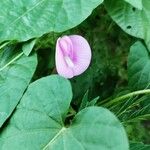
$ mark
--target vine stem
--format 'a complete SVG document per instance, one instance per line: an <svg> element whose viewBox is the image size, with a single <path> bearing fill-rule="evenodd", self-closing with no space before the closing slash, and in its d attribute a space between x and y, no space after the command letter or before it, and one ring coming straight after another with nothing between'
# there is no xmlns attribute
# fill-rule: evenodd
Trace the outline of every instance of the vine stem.
<svg viewBox="0 0 150 150"><path fill-rule="evenodd" d="M15 57L15 58L10 61L5 65L1 68L0 67L0 71L4 70L4 69L16 60L21 57L24 53L22 52Z"/></svg>
<svg viewBox="0 0 150 150"><path fill-rule="evenodd" d="M105 107L108 107L115 103L119 102L131 97L143 94L150 94L150 89L144 89L146 90L141 90L132 92L124 95L116 98L104 104Z"/></svg>

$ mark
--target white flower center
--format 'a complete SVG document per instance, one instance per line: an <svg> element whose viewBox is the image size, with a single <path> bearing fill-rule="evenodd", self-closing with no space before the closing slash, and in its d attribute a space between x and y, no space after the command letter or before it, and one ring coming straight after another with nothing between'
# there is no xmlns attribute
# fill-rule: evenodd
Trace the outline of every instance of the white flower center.
<svg viewBox="0 0 150 150"><path fill-rule="evenodd" d="M67 56L65 56L65 60L67 64L70 68L73 68L74 66L74 64L72 60Z"/></svg>

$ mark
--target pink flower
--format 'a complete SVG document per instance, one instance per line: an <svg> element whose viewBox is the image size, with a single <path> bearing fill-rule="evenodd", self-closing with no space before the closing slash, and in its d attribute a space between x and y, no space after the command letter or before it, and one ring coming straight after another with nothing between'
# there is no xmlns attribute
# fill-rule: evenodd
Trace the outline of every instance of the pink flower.
<svg viewBox="0 0 150 150"><path fill-rule="evenodd" d="M91 61L91 49L86 39L81 36L77 35L72 35L70 36L64 36L62 37L57 40L56 49L55 62L56 60L56 67L58 74L66 78L71 78L73 77L81 74L88 68Z"/></svg>

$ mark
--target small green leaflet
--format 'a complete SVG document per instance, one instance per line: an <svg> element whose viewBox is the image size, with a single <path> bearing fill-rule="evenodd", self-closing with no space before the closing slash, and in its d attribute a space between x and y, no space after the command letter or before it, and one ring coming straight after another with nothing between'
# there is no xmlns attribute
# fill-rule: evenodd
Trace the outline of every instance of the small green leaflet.
<svg viewBox="0 0 150 150"><path fill-rule="evenodd" d="M52 75L38 80L31 84L22 99L16 110L7 125L3 130L0 135L0 149L3 150L42 150L85 150L98 150L102 149L109 150L129 150L128 142L126 134L124 129L121 124L118 120L111 112L106 109L99 107L89 107L84 109L77 114L70 125L65 126L64 122L69 108L72 97L72 92L71 85L69 81L61 77L56 75Z"/></svg>
<svg viewBox="0 0 150 150"><path fill-rule="evenodd" d="M89 91L87 91L84 95L81 102L79 109L79 111L80 111L85 108L90 106L94 106L97 102L99 98L99 96L89 101L88 94L89 96Z"/></svg>
<svg viewBox="0 0 150 150"><path fill-rule="evenodd" d="M28 41L23 44L22 49L23 51L26 56L29 56L32 51L33 47L35 46L36 40L37 39L33 39L33 40Z"/></svg>

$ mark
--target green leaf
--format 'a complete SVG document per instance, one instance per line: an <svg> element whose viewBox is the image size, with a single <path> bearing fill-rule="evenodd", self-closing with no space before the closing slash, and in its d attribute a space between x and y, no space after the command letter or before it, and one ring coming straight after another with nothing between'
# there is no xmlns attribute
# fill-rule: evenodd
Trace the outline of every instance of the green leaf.
<svg viewBox="0 0 150 150"><path fill-rule="evenodd" d="M85 108L90 106L94 106L97 102L99 98L99 96L89 101L88 94L89 96L89 91L87 91L83 97L81 101L80 108L79 106L79 111L80 111Z"/></svg>
<svg viewBox="0 0 150 150"><path fill-rule="evenodd" d="M89 102L88 103L87 107L88 105L88 107L91 106L97 105L96 104L100 97L99 96L93 99Z"/></svg>
<svg viewBox="0 0 150 150"><path fill-rule="evenodd" d="M79 111L85 108L86 108L86 107L88 103L88 97L89 91L87 91L84 95L81 102L79 109Z"/></svg>
<svg viewBox="0 0 150 150"><path fill-rule="evenodd" d="M150 1L148 0L144 0L142 1L143 7L143 9L141 10L133 8L134 7L122 0L105 0L105 5L107 10L112 18L124 31L133 36L144 39L149 49L150 49L150 27L149 29L150 23ZM138 0L136 0L137 3Z"/></svg>
<svg viewBox="0 0 150 150"><path fill-rule="evenodd" d="M124 0L136 8L140 9L141 11L143 6L142 4L142 0Z"/></svg>
<svg viewBox="0 0 150 150"><path fill-rule="evenodd" d="M58 76L55 75L43 78L31 84L22 99L11 119L6 127L3 131L0 136L0 150L7 150L9 149L14 150L42 150L40 149L47 150L84 150L82 149L91 150L97 150L101 149L110 150L129 150L126 134L122 126L117 119L111 112L106 109L98 107L89 107L83 110L76 115L72 122L70 126L65 126L64 121L66 117L66 114L68 111L72 96L72 92L70 83L65 79ZM113 137L110 141L110 137Z"/></svg>
<svg viewBox="0 0 150 150"><path fill-rule="evenodd" d="M4 52L0 54L0 61L1 59L0 66L0 128L6 120L11 114L12 112L15 108L21 98L31 79L36 68L37 63L37 59L36 55L32 55L31 57L27 57L21 53L22 54L18 54L10 61L8 61L14 52L15 51L11 48L9 48L4 50Z"/></svg>
<svg viewBox="0 0 150 150"><path fill-rule="evenodd" d="M12 40L25 41L35 37L38 37L44 34L52 31L57 32L61 32L67 30L76 26L86 19L91 13L93 10L95 8L103 2L103 0L85 0L87 1L79 0L25 0L20 0L18 3L18 0L12 0L14 1L8 0L1 0L0 3L1 8L0 11L1 16L0 17L0 42L7 40Z"/></svg>
<svg viewBox="0 0 150 150"><path fill-rule="evenodd" d="M22 48L23 51L26 56L29 56L32 51L33 48L36 42L36 39L34 39L25 43L24 44Z"/></svg>
<svg viewBox="0 0 150 150"><path fill-rule="evenodd" d="M130 145L130 150L150 150L150 145L145 145L142 143L135 142L131 142Z"/></svg>
<svg viewBox="0 0 150 150"><path fill-rule="evenodd" d="M144 45L140 42L137 42L131 47L128 60L128 71L129 85L131 90L138 90L148 88L150 87L150 59L149 54L147 50Z"/></svg>

